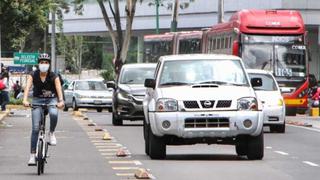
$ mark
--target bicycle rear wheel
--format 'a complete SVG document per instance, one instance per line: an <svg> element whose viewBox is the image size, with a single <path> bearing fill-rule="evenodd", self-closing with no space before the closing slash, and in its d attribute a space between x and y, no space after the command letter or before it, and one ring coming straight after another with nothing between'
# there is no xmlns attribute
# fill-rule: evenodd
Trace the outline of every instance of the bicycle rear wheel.
<svg viewBox="0 0 320 180"><path fill-rule="evenodd" d="M42 140L39 140L38 143L37 161L37 174L39 175L44 172L44 163L43 150L44 146L42 145L44 145Z"/></svg>

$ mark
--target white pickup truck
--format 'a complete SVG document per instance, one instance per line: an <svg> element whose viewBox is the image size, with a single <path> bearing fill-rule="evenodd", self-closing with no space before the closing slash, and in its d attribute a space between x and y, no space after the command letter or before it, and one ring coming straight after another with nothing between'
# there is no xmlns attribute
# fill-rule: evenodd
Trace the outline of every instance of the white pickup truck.
<svg viewBox="0 0 320 180"><path fill-rule="evenodd" d="M166 145L181 145L201 143L212 144L235 144L237 155L242 156L247 156L248 159L262 159L264 154L263 131L263 120L262 107L252 87L262 85L262 80L258 78L249 79L241 59L234 56L224 55L194 54L192 55L177 55L163 56L159 59L156 70L154 79L146 79L145 82L147 89L145 98L143 102L143 108L145 116L144 125L145 151L152 159L163 159L166 155Z"/></svg>

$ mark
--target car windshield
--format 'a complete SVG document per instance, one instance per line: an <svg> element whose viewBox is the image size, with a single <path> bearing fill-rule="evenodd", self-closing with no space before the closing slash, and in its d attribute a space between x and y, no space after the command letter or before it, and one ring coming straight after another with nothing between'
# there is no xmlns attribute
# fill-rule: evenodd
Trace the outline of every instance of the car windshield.
<svg viewBox="0 0 320 180"><path fill-rule="evenodd" d="M75 89L78 90L96 90L98 91L107 90L107 88L105 84L101 81L78 81L76 84Z"/></svg>
<svg viewBox="0 0 320 180"><path fill-rule="evenodd" d="M276 83L274 79L271 75L267 74L251 73L249 73L249 77L252 78L261 78L263 83L262 82L262 86L258 87L255 87L255 90L270 91L277 91L278 89L276 85Z"/></svg>
<svg viewBox="0 0 320 180"><path fill-rule="evenodd" d="M123 70L120 76L120 83L123 84L144 84L145 79L149 78L153 78L155 69L155 67L138 67L136 68L127 68L123 69Z"/></svg>
<svg viewBox="0 0 320 180"><path fill-rule="evenodd" d="M166 61L164 64L162 69L160 81L160 85L185 85L204 84L227 85L242 85L247 86L248 84L246 77L241 64L239 60L200 60L188 60Z"/></svg>

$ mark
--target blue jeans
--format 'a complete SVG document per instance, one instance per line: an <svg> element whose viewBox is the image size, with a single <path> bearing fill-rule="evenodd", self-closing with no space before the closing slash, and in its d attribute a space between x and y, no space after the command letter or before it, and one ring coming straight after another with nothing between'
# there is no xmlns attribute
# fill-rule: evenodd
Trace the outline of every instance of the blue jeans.
<svg viewBox="0 0 320 180"><path fill-rule="evenodd" d="M35 153L37 144L40 123L41 119L41 114L42 108L40 107L36 107L32 108L32 125L31 144L31 153ZM50 132L54 132L57 124L58 116L58 111L57 107L53 106L49 106L48 108L48 112L50 117ZM57 103L57 99L55 98L33 98L32 104L41 104L56 105Z"/></svg>
<svg viewBox="0 0 320 180"><path fill-rule="evenodd" d="M1 100L1 110L4 111L6 110L6 105L8 104L9 100L9 92L7 91L1 91L1 96L0 94Z"/></svg>

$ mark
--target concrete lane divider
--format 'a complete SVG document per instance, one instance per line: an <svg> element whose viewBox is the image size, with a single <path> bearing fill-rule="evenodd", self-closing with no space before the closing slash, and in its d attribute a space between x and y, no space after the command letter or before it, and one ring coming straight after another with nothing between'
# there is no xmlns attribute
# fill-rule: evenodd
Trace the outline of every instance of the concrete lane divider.
<svg viewBox="0 0 320 180"><path fill-rule="evenodd" d="M112 138L108 132L105 132L102 139L105 140L112 140Z"/></svg>
<svg viewBox="0 0 320 180"><path fill-rule="evenodd" d="M140 168L136 170L134 174L135 178L140 179L151 179L150 174L147 170L143 168Z"/></svg>

